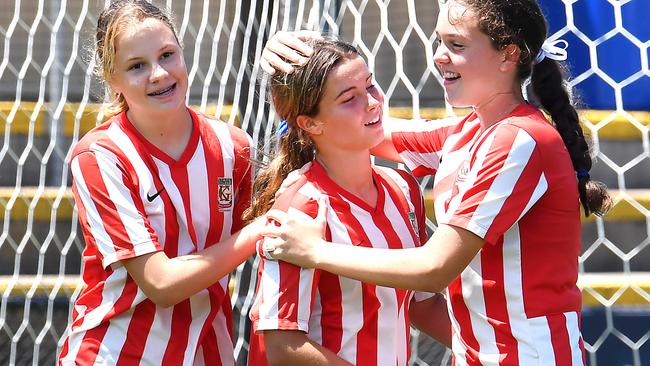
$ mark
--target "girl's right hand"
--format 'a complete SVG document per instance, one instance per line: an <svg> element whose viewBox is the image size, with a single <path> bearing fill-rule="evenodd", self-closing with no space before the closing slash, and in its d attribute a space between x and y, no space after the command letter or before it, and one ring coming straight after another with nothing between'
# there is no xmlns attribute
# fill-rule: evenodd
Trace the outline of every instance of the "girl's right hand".
<svg viewBox="0 0 650 366"><path fill-rule="evenodd" d="M260 65L263 70L270 75L274 75L277 70L287 73L293 72L293 66L300 66L304 65L313 52L312 48L305 42L308 40L321 38L321 33L314 31L307 31L303 30L290 32L280 31L271 37L266 44L261 56Z"/></svg>

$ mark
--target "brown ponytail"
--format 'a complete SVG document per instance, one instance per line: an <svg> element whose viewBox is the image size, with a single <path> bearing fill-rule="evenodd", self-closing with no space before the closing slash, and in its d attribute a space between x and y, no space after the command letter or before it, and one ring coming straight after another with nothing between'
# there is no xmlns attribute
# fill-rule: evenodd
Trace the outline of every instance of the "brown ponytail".
<svg viewBox="0 0 650 366"><path fill-rule="evenodd" d="M565 80L564 72L556 61L546 58L532 67L531 86L537 99L543 108L547 111L561 136L569 153L577 175L580 200L587 217L591 212L601 217L611 206L611 199L608 194L606 186L600 182L591 180L588 173L591 169L592 163L588 145L581 126L577 112L571 102L570 97L564 85Z"/></svg>

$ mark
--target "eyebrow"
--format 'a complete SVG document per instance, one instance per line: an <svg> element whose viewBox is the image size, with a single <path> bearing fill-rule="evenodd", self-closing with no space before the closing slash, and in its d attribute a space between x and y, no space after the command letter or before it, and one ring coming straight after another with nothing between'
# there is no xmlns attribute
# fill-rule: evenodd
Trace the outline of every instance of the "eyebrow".
<svg viewBox="0 0 650 366"><path fill-rule="evenodd" d="M131 57L124 61L127 63L143 59L143 57L139 56L135 56ZM170 43L171 44L166 44L162 47L160 48L158 52L161 52L168 48L172 47L174 46Z"/></svg>
<svg viewBox="0 0 650 366"><path fill-rule="evenodd" d="M335 100L337 99L350 90L354 89L355 87L354 85L343 90L336 96ZM372 79L373 75L371 72L367 78L366 77L366 82L370 79Z"/></svg>

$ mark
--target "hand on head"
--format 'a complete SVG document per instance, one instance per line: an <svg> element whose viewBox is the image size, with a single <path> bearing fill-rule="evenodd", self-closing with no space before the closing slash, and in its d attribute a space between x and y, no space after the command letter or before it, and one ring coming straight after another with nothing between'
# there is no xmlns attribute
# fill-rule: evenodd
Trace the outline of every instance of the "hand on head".
<svg viewBox="0 0 650 366"><path fill-rule="evenodd" d="M272 36L266 44L261 56L260 65L263 70L270 75L274 75L277 70L288 73L293 72L293 65L303 65L307 59L313 52L312 48L305 42L309 40L322 38L320 32L303 30L292 32L281 31Z"/></svg>
<svg viewBox="0 0 650 366"><path fill-rule="evenodd" d="M327 206L326 199L323 198L318 201L318 213L315 219L308 219L303 216L296 213L287 213L277 209L272 209L265 215L267 219L274 220L280 226L267 225L261 234L266 237L262 242L263 247L257 253L263 253L266 259L275 260L281 260L292 263L301 267L310 268L315 267L318 258L317 252L320 247L325 244L324 240L326 225L326 214Z"/></svg>

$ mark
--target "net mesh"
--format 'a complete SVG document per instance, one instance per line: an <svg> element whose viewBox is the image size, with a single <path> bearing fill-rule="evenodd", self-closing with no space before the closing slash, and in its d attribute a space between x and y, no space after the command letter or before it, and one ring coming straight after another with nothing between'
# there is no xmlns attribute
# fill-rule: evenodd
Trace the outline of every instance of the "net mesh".
<svg viewBox="0 0 650 366"><path fill-rule="evenodd" d="M84 0L0 0L0 35L0 133L3 142L0 151L0 286L0 364L53 364L75 300L81 290L79 276L83 243L70 190L69 159L71 147L86 131L103 120L97 104L103 100L103 86L93 74L92 42L97 16L108 1ZM243 127L259 143L273 134L276 117L264 98L267 82L257 62L267 36L279 30L310 29L332 33L354 42L368 61L393 115L434 118L455 112L445 104L441 86L433 64L433 30L438 9L436 1L394 0L266 0L248 1L169 0L156 2L174 12L189 69L189 103L202 111ZM569 55L583 54L586 62L573 62L571 85L584 90L603 89L612 104L608 111L585 113L584 118L593 143L593 153L599 161L592 174L617 190L615 208L609 216L584 223L583 250L580 261L586 308L597 310L595 323L583 323L588 359L591 365L607 364L610 346L626 349L630 364L642 365L642 352L650 335L647 329L629 331L620 320L630 303L647 308L650 303L647 281L641 272L648 271L650 234L646 172L649 168L648 113L634 112L626 100L634 96L634 88L649 82L648 49L650 36L644 28L637 29L628 24L630 4L640 1L549 0L545 10L563 15L565 22L553 28L551 37L569 40ZM239 364L245 363L250 327L246 315L251 304L254 284L250 276L256 265L252 259L239 267L233 277L233 305L235 309L235 351ZM451 352L413 330L412 365L450 364ZM605 9L601 21L612 25L602 33L575 16L597 3ZM621 72L610 56L613 42L622 42L632 55L632 72ZM431 185L427 178L421 183L424 189Z"/></svg>

